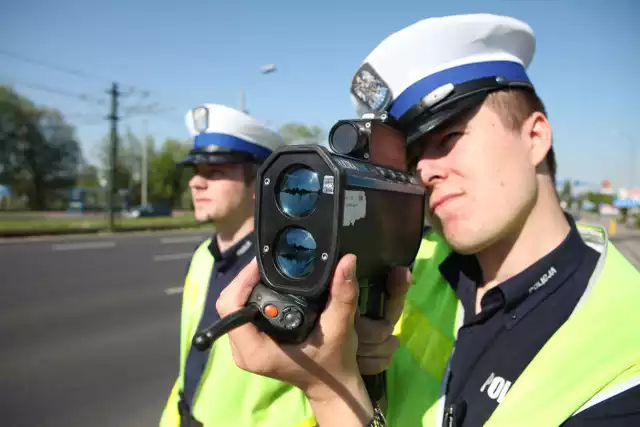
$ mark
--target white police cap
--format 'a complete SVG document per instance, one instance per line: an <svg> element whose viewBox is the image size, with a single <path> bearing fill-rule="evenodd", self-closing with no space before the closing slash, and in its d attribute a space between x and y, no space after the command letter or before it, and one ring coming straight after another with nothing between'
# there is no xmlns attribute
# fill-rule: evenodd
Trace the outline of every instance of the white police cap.
<svg viewBox="0 0 640 427"><path fill-rule="evenodd" d="M286 144L279 134L269 129L257 120L245 113L223 105L215 104L203 104L189 111L186 115L186 125L193 140L193 148L185 160L180 163L187 166L199 163L231 163L248 162L261 163L277 148Z"/></svg>
<svg viewBox="0 0 640 427"><path fill-rule="evenodd" d="M411 142L462 111L479 105L489 91L517 87L533 88L526 71L532 59L535 48L535 41L532 29L526 24L513 18L488 14L470 14L424 19L388 36L366 57L352 80L351 97L358 114L386 111L407 133L407 143Z"/></svg>

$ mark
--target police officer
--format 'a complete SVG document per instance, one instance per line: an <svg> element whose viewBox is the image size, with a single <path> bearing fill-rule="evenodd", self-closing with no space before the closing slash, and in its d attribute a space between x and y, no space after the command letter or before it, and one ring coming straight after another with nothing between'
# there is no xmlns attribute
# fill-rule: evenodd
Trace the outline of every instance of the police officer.
<svg viewBox="0 0 640 427"><path fill-rule="evenodd" d="M352 95L359 112L387 110L406 137L408 160L428 190L430 220L435 232L425 236L413 268L413 281L394 332L400 344L388 369L385 417L390 426L640 426L640 274L608 240L604 229L575 223L560 207L554 184L556 164L552 148L552 130L543 106L526 71L533 57L535 41L531 27L514 18L482 14L424 19L389 36L369 54L353 79ZM367 400L355 361L358 342L371 341L373 331L359 329L357 336L352 322L357 300L353 256L347 255L338 263L331 290L331 301L320 320L321 341L315 334L300 348L278 347L251 326L231 332L235 361L244 369L288 381L306 391L321 427L385 425L381 411ZM218 303L219 312L227 314L241 306L257 280L257 267L251 263L236 279ZM324 374L294 366L282 353L303 352L323 369ZM251 352L256 345L263 350L259 358ZM369 355L380 352L369 345Z"/></svg>
<svg viewBox="0 0 640 427"><path fill-rule="evenodd" d="M222 105L206 104L187 112L186 123L193 140L193 148L181 165L192 167L194 174L189 182L197 221L210 222L215 226L215 234L196 249L185 282L182 302L179 373L160 422L161 427L191 426L250 427L310 426L316 422L302 392L285 383L248 373L237 368L232 358L229 342L224 337L216 342L210 351L201 352L191 346L194 334L219 319L215 304L221 292L254 255L254 178L258 167L273 150L284 144L280 135L268 129L247 114Z"/></svg>

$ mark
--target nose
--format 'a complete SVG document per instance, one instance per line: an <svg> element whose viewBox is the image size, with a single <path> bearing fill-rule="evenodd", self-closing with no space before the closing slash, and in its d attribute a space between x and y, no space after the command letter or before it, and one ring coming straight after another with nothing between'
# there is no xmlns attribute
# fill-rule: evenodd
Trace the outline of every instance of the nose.
<svg viewBox="0 0 640 427"><path fill-rule="evenodd" d="M420 178L424 186L430 189L437 183L440 182L446 178L447 174L443 158L430 158L423 156L418 162L416 166L416 171Z"/></svg>

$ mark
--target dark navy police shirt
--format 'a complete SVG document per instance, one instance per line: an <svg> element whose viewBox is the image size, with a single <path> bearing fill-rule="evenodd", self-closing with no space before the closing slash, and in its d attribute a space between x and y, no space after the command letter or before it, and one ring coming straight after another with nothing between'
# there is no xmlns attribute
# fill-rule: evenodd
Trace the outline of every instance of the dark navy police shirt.
<svg viewBox="0 0 640 427"><path fill-rule="evenodd" d="M454 354L451 361L451 374L446 399L446 411L452 411L455 426L481 426L486 422L520 374L552 335L569 317L583 293L594 270L600 254L584 243L572 219L568 218L572 229L561 245L524 271L488 291L481 300L481 312L475 313L476 288L483 283L481 270L475 256L468 256L452 253L440 266L440 271L450 284L460 300L465 312L464 322L459 331ZM585 410L564 423L562 427L591 426L640 426L640 385L613 398Z"/></svg>
<svg viewBox="0 0 640 427"><path fill-rule="evenodd" d="M216 307L216 303L221 293L235 277L254 257L254 233L252 232L224 252L220 253L215 234L209 246L209 250L214 259L214 263L202 316L198 327L198 331L203 329L220 319ZM184 401L191 407L199 382L208 361L209 351L200 352L192 346L188 354L185 370L183 397Z"/></svg>

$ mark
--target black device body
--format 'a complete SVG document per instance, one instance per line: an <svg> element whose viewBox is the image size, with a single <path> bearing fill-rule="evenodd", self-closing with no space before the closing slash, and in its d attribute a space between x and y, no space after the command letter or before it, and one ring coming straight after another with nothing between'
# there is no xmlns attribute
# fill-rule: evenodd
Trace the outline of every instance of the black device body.
<svg viewBox="0 0 640 427"><path fill-rule="evenodd" d="M320 145L298 145L281 147L272 154L260 168L257 175L255 228L261 283L254 289L247 304L256 306L260 311L253 321L257 327L281 343L300 343L308 337L326 303L335 266L342 256L349 253L357 255L357 275L360 287L360 314L376 319L384 318L387 274L394 267L411 265L420 246L424 221L425 189L415 176L402 170L368 162L372 153L362 135L371 129L366 120L337 122L330 135L341 125L350 125L358 129L359 143L347 143L360 158L332 152ZM384 374L364 378L372 400L378 400L384 392Z"/></svg>

